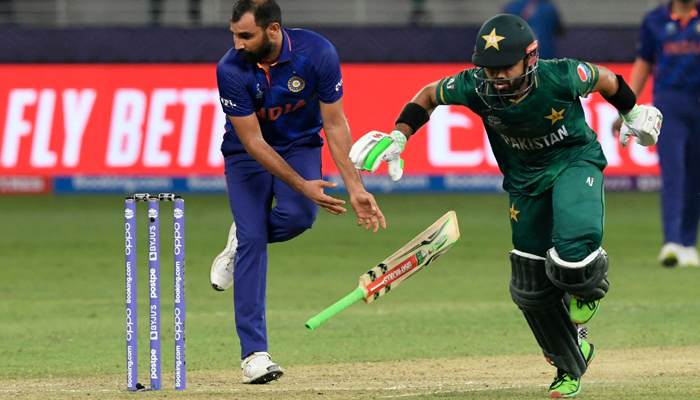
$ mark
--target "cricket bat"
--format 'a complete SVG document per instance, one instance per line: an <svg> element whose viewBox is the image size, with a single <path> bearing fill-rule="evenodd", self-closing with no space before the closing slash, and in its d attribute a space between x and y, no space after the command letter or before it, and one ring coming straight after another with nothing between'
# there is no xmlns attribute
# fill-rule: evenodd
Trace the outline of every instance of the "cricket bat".
<svg viewBox="0 0 700 400"><path fill-rule="evenodd" d="M305 326L310 332L329 319L358 301L362 299L368 304L394 289L405 280L425 267L447 251L460 237L456 213L454 211L450 211L400 249L364 274L360 276L358 288L348 295L317 315L307 321Z"/></svg>

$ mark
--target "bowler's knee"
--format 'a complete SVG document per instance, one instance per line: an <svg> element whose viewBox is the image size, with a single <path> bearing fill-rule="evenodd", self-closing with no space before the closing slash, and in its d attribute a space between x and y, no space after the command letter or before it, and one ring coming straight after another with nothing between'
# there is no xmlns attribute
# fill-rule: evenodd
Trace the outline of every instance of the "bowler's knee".
<svg viewBox="0 0 700 400"><path fill-rule="evenodd" d="M278 228L283 230L282 236L283 236L282 240L288 240L297 236L309 229L311 229L316 218L317 212L317 207L314 203L314 207L301 207L288 214L283 225Z"/></svg>
<svg viewBox="0 0 700 400"><path fill-rule="evenodd" d="M315 221L317 212L309 210L305 210L304 212L297 214L290 225L290 233L298 235L309 229L311 229Z"/></svg>

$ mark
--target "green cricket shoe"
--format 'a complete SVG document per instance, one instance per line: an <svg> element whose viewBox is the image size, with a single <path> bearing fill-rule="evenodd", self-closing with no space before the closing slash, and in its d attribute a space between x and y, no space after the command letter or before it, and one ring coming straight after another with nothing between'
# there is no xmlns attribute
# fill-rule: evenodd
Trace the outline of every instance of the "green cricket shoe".
<svg viewBox="0 0 700 400"><path fill-rule="evenodd" d="M581 378L576 378L572 377L566 372L560 369L557 370L557 375L549 388L550 398L572 398L578 395L581 390ZM583 354L586 359L588 365L590 365L595 355L594 346L583 339L580 346Z"/></svg>
<svg viewBox="0 0 700 400"><path fill-rule="evenodd" d="M572 321L577 324L584 324L591 320L598 311L600 307L600 300L597 300L588 302L576 298L571 295L570 308L570 316Z"/></svg>

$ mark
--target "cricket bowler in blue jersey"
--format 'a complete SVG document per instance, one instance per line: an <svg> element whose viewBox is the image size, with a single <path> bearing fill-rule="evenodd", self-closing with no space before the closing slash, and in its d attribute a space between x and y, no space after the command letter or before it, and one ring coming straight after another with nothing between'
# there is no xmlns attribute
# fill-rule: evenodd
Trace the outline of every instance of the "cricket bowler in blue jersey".
<svg viewBox="0 0 700 400"><path fill-rule="evenodd" d="M649 75L654 72L654 85L653 90L654 104L664 115L664 132L657 145L663 185L661 195L664 244L658 259L664 266L700 267L700 260L696 248L700 215L700 8L697 0L674 0L653 10L646 15L641 28L638 55L633 68L630 87L639 96Z"/></svg>
<svg viewBox="0 0 700 400"><path fill-rule="evenodd" d="M348 156L353 141L342 107L343 83L337 54L331 43L316 33L306 30L281 28L281 10L274 0L240 0L233 7L230 26L235 46L224 55L217 67L217 78L221 104L227 117L226 132L221 148L224 156L228 195L234 220L226 247L211 266L210 280L213 288L222 291L233 285L236 326L240 340L244 383L266 383L282 375L282 369L271 360L268 350L265 310L266 300L267 245L292 239L311 227L316 217L319 206L332 214L341 215L346 211L343 201L324 194L323 190L337 185L322 180L321 151L324 142L319 133L323 128L332 155L350 195L351 204L358 218L358 224L376 232L379 226L385 227L385 220L372 195L365 190L359 174Z"/></svg>

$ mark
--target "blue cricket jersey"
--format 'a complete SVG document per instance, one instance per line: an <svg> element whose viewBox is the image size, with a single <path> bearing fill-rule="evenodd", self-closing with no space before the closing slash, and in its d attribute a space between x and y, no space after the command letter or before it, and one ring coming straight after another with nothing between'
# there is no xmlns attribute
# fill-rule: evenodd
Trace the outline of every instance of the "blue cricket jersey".
<svg viewBox="0 0 700 400"><path fill-rule="evenodd" d="M323 146L323 141L319 133L323 126L319 101L330 105L341 99L343 94L341 71L338 56L332 44L321 36L311 31L299 29L283 29L283 40L281 53L277 62L269 67L269 73L259 65L253 66L245 63L235 48L230 49L219 62L217 68L217 77L220 100L224 113L228 116L241 117L256 113L264 140L275 149L281 149L293 143L301 143L311 146ZM246 151L228 118L221 150L224 156Z"/></svg>
<svg viewBox="0 0 700 400"><path fill-rule="evenodd" d="M638 57L650 63L655 64L654 83L654 92L671 89L693 94L700 94L700 19L698 15L700 11L700 4L696 7L688 18L682 21L675 15L671 13L669 3L657 8L646 15L641 28L638 49Z"/></svg>
<svg viewBox="0 0 700 400"><path fill-rule="evenodd" d="M551 3L547 1L535 0L516 0L506 5L503 13L517 15L526 20L533 32L535 38L538 42L538 50L540 59L549 59L556 58L556 51L555 40L557 36L562 28L562 24L556 7Z"/></svg>

